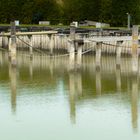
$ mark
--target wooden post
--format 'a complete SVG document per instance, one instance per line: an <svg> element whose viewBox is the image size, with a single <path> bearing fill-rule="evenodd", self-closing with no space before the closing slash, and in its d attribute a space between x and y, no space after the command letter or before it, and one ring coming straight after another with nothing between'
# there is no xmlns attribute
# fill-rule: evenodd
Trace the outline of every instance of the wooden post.
<svg viewBox="0 0 140 140"><path fill-rule="evenodd" d="M117 42L116 55L116 67L119 68L120 68L121 62L121 53L122 47L121 46L122 42L120 41Z"/></svg>
<svg viewBox="0 0 140 140"><path fill-rule="evenodd" d="M101 65L101 52L102 42L98 42L100 43L97 43L96 48L96 69L100 69Z"/></svg>
<svg viewBox="0 0 140 140"><path fill-rule="evenodd" d="M11 60L11 64L15 66L17 62L16 61L16 33L15 22L11 22L11 38L9 40L9 57Z"/></svg>
<svg viewBox="0 0 140 140"><path fill-rule="evenodd" d="M133 25L132 34L132 71L136 73L138 72L138 26L137 25Z"/></svg>
<svg viewBox="0 0 140 140"><path fill-rule="evenodd" d="M74 26L70 26L70 38L71 40L75 40L75 27Z"/></svg>
<svg viewBox="0 0 140 140"><path fill-rule="evenodd" d="M72 41L70 42L69 53L69 57L70 65L70 69L74 69L75 61L75 48L74 41Z"/></svg>

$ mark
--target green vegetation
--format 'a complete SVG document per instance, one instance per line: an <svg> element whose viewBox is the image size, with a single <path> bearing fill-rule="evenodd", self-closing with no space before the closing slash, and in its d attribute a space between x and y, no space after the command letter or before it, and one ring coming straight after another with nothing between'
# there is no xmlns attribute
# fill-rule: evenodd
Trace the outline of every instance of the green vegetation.
<svg viewBox="0 0 140 140"><path fill-rule="evenodd" d="M38 24L38 21L48 20L52 22L50 23L56 25L54 24L62 23L65 25L69 24L73 20L77 21L81 21L86 19L89 20L104 22L109 23L113 26L126 26L127 22L127 14L125 13L130 13L131 17L131 23L134 24L139 24L140 22L140 0L5 0L0 0L0 23L2 24L6 24L10 23L11 20L20 20L20 23L25 24Z"/></svg>

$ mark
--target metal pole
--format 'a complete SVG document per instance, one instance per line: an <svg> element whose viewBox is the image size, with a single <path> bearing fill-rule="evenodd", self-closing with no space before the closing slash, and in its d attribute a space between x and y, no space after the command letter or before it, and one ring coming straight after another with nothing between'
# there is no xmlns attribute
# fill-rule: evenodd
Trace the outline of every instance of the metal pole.
<svg viewBox="0 0 140 140"><path fill-rule="evenodd" d="M131 17L129 13L127 13L127 21L128 19L127 24L127 28L130 29L130 23Z"/></svg>

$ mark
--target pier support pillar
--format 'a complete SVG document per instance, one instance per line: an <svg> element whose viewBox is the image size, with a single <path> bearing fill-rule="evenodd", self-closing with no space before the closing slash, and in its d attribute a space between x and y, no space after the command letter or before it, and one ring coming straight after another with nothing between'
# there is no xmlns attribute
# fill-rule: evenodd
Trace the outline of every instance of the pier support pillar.
<svg viewBox="0 0 140 140"><path fill-rule="evenodd" d="M33 47L32 36L30 39L30 40L29 53L30 51L30 58L32 61L33 57Z"/></svg>
<svg viewBox="0 0 140 140"><path fill-rule="evenodd" d="M136 25L134 25L132 31L132 71L135 73L139 72L138 71L138 26Z"/></svg>
<svg viewBox="0 0 140 140"><path fill-rule="evenodd" d="M9 40L9 57L11 61L11 64L14 66L16 66L16 62L17 64L16 59L16 33L15 22L11 22L11 38Z"/></svg>
<svg viewBox="0 0 140 140"><path fill-rule="evenodd" d="M116 55L116 67L119 68L120 68L121 64L121 53L122 47L121 46L122 42L120 41L117 42Z"/></svg>
<svg viewBox="0 0 140 140"><path fill-rule="evenodd" d="M70 69L74 69L75 61L75 48L74 41L72 41L71 43L70 41L69 54L69 59L70 65Z"/></svg>
<svg viewBox="0 0 140 140"><path fill-rule="evenodd" d="M102 42L98 42L100 43L97 43L96 48L96 68L97 70L100 69L101 65L101 52Z"/></svg>
<svg viewBox="0 0 140 140"><path fill-rule="evenodd" d="M75 28L76 27L72 26L70 28L70 38L71 40L75 40Z"/></svg>

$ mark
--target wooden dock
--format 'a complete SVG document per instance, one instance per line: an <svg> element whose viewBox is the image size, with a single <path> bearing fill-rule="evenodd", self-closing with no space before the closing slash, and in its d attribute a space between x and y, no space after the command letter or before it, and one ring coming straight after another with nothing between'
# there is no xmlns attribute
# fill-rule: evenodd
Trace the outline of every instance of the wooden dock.
<svg viewBox="0 0 140 140"><path fill-rule="evenodd" d="M132 32L132 36L93 36L81 34L76 33L74 26L70 28L70 34L60 34L59 35L57 31L50 30L52 31L38 32L16 32L15 27L16 26L11 26L11 33L4 33L0 35L0 47L4 48L8 48L9 52L9 56L14 64L16 64L16 51L26 49L24 50L29 50L30 54L30 58L33 58L33 55L34 51L45 54L46 50L50 56L55 56L55 52L57 51L57 54L63 50L65 54L62 55L67 56L69 56L70 61L71 69L73 69L75 61L76 61L80 68L82 60L82 55L89 52L94 52L96 55L96 67L100 68L101 64L101 59L102 53L107 54L115 54L116 56L116 62L117 66L120 66L121 60L121 55L124 54L128 54L132 56L133 61L132 65L135 72L138 70L138 64L139 47L139 43L140 37L138 34L138 26L134 25L133 28Z"/></svg>
<svg viewBox="0 0 140 140"><path fill-rule="evenodd" d="M56 31L51 30L53 31L49 31L35 32L16 32L16 36L22 36L35 35L50 35L59 33ZM4 33L0 34L0 37L10 37L11 36L11 32L7 33Z"/></svg>

